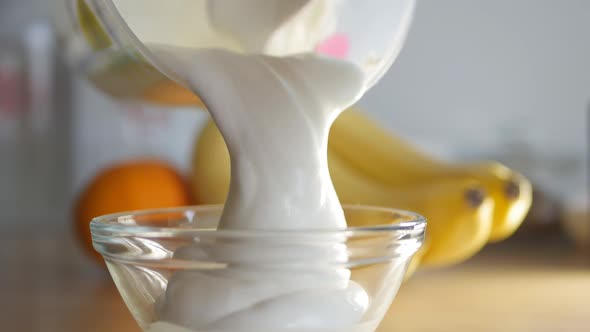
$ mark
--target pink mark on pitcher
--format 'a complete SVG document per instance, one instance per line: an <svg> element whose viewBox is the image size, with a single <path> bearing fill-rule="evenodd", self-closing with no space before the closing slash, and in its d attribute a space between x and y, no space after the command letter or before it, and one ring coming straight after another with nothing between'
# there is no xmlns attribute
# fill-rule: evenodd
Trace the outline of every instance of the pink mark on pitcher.
<svg viewBox="0 0 590 332"><path fill-rule="evenodd" d="M338 33L331 36L326 39L320 43L316 47L316 52L335 58L339 59L343 59L348 57L349 50L350 44L348 36L342 33Z"/></svg>

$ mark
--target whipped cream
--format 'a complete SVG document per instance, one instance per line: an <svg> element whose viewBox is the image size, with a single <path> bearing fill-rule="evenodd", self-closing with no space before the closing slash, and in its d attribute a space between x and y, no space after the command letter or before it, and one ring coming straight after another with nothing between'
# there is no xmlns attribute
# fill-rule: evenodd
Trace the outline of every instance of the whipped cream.
<svg viewBox="0 0 590 332"><path fill-rule="evenodd" d="M344 215L330 179L326 155L329 128L339 112L357 99L362 89L362 74L350 64L320 58L309 54L296 57L276 58L257 55L240 55L218 50L193 50L153 46L152 51L170 64L184 69L193 90L197 91L208 107L225 138L232 161L232 177L229 193L219 227L226 230L313 230L342 229L346 227ZM238 268L228 268L212 276L202 272L180 272L170 279L166 293L158 304L157 311L160 319L200 331L234 330L244 326L273 331L283 327L306 329L327 329L344 328L358 324L370 304L366 292L350 279L350 271L317 271L304 278L299 271L295 277L285 271L269 276L267 271L261 269L248 278L241 278ZM311 265L314 261L325 262L328 257L346 256L346 248L321 247L317 250L300 246L279 254L257 249L257 244L245 242L225 250L215 243L207 256L213 256L224 262L230 260L239 263L253 257L250 268L269 262L306 257Z"/></svg>
<svg viewBox="0 0 590 332"><path fill-rule="evenodd" d="M313 50L319 42L335 31L338 0L214 0L206 2L194 0L195 4L185 10L199 10L195 13L204 29L194 31L194 43L183 44L178 41L191 35L176 36L169 42L165 36L144 40L158 61L204 101L226 141L231 158L231 180L229 193L219 225L219 230L338 230L346 228L346 220L330 178L327 159L328 136L331 125L340 112L355 102L366 89L363 72L353 64L314 55ZM213 258L221 262L231 262L222 271L176 272L168 281L167 288L155 305L156 323L151 330L174 331L173 326L194 331L280 331L288 328L303 331L357 331L370 302L366 291L350 279L350 270L343 268L317 267L330 260L345 262L347 257L346 247L332 245L282 247L278 252L268 252L266 245L246 240L225 246L219 243L200 243L198 248L183 248L175 253L176 258L188 259ZM280 260L309 262L309 271L272 270L267 267Z"/></svg>
<svg viewBox="0 0 590 332"><path fill-rule="evenodd" d="M247 51L261 52L268 55L278 56L310 51L333 31L336 25L336 11L339 0L299 0L279 1L257 0L240 1L230 0L213 0L208 3L210 21L216 30L225 33L228 38L236 40Z"/></svg>
<svg viewBox="0 0 590 332"><path fill-rule="evenodd" d="M314 330L309 332L360 332L375 331L378 325L378 321L368 321L368 322L342 329L334 330ZM172 324L164 322L159 322L152 325L146 332L195 332L191 330ZM249 330L245 329L244 331L253 332L261 332L255 329ZM218 332L233 332L231 331L215 331ZM267 332L276 332L274 331L264 331ZM202 331L195 331L200 332Z"/></svg>

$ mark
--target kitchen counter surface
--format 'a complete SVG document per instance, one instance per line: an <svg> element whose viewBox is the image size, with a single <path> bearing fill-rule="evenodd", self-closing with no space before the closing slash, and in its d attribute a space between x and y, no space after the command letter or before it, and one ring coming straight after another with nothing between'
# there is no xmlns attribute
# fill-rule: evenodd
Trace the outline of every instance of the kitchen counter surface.
<svg viewBox="0 0 590 332"><path fill-rule="evenodd" d="M559 240L540 239L531 244L518 241L490 246L473 259L454 268L421 272L404 285L379 331L427 332L454 331L485 332L490 331L519 332L587 331L590 324L590 255L585 255ZM3 248L0 252L0 292L0 320L6 331L79 332L105 331L140 332L120 298L108 274L80 254L78 249L66 232L34 232L5 230L0 232Z"/></svg>

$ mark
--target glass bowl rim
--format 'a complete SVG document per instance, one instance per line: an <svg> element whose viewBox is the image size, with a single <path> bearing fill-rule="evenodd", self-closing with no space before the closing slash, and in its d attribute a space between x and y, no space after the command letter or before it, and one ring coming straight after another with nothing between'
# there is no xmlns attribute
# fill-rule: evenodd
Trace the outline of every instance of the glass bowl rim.
<svg viewBox="0 0 590 332"><path fill-rule="evenodd" d="M423 237L425 232L427 222L426 218L414 212L399 209L364 205L344 205L343 207L345 211L360 210L377 213L390 213L392 217L404 217L409 219L398 223L372 225L372 226L349 227L341 230L327 229L268 230L220 230L209 228L189 228L174 226L146 226L123 223L121 219L126 217L145 216L169 213L192 213L222 211L224 205L200 205L131 211L109 214L93 218L90 224L92 237L98 236L117 237L121 236L154 237L162 238L212 235L227 237L289 237L314 236L318 235L325 236L336 235L355 236L373 235L402 232L408 240Z"/></svg>

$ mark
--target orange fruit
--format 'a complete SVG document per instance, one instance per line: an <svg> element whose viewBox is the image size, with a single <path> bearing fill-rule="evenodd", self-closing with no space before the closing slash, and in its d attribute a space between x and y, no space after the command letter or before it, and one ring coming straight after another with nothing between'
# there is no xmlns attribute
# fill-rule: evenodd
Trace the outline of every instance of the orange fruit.
<svg viewBox="0 0 590 332"><path fill-rule="evenodd" d="M102 262L102 257L93 249L89 224L92 219L102 215L126 211L183 206L191 204L190 193L184 180L175 169L163 162L156 160L139 160L118 164L103 170L91 180L81 193L75 204L74 219L74 229L77 237L87 253Z"/></svg>
<svg viewBox="0 0 590 332"><path fill-rule="evenodd" d="M205 106L199 97L190 91L174 82L166 79L161 81L153 86L148 88L143 94L143 100L159 105L170 106L195 106L201 108L205 108Z"/></svg>

